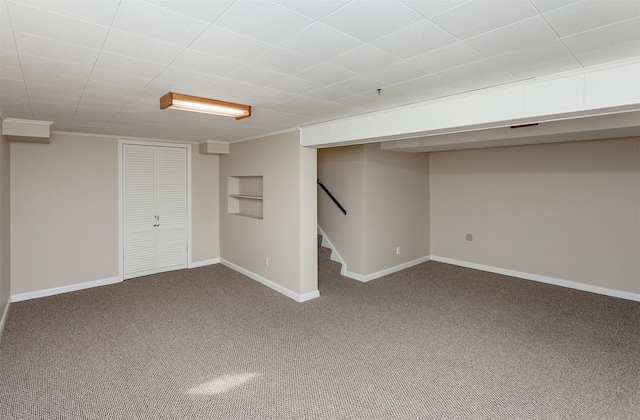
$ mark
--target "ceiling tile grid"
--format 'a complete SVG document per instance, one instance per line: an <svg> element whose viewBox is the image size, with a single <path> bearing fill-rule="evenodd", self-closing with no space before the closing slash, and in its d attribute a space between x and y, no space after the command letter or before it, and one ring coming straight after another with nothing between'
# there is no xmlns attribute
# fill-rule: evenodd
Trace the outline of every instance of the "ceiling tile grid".
<svg viewBox="0 0 640 420"><path fill-rule="evenodd" d="M216 140L236 141L294 127L538 77L612 61L640 57L640 0L267 0L99 0L0 0L0 117L54 119L54 129L190 141ZM158 97L170 91L253 105L253 117L240 121L207 115L159 110Z"/></svg>

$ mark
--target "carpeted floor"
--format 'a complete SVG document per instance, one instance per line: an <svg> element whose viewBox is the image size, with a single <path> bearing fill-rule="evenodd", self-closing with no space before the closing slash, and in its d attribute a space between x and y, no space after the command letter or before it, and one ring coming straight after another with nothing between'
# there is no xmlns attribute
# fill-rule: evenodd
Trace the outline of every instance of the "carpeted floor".
<svg viewBox="0 0 640 420"><path fill-rule="evenodd" d="M0 346L0 419L511 419L640 419L640 303L633 302L432 262L364 284L339 276L339 265L321 257L320 298L300 304L221 265L155 275L97 288L12 304Z"/></svg>

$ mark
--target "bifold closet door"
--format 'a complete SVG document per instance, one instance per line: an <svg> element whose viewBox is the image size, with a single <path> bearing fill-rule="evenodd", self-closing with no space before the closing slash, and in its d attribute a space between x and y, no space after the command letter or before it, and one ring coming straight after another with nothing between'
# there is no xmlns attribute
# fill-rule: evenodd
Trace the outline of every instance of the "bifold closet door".
<svg viewBox="0 0 640 420"><path fill-rule="evenodd" d="M131 145L123 145L123 274L125 279L187 267L187 182L186 149L179 148Z"/></svg>

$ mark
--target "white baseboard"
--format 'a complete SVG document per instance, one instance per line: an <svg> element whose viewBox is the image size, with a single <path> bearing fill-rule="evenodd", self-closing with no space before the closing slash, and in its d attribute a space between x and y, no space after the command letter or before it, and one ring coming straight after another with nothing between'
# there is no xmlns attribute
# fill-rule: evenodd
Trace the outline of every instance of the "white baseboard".
<svg viewBox="0 0 640 420"><path fill-rule="evenodd" d="M197 268L210 265L217 264L221 262L221 258L216 258L214 259L204 260L196 262L192 262L189 266L189 268Z"/></svg>
<svg viewBox="0 0 640 420"><path fill-rule="evenodd" d="M7 301L4 308L2 312L2 316L0 318L0 342L1 340L3 331L5 323L7 319L10 305L10 300L7 300Z"/></svg>
<svg viewBox="0 0 640 420"><path fill-rule="evenodd" d="M11 302L16 302L65 293L106 285L117 283L123 281L118 277L113 277L104 279L80 283L59 287L24 293L13 295L11 297Z"/></svg>
<svg viewBox="0 0 640 420"><path fill-rule="evenodd" d="M298 302L304 302L321 296L318 290L301 295L271 281L259 275L241 267L228 261L222 259L221 263L227 267L248 277Z"/></svg>
<svg viewBox="0 0 640 420"><path fill-rule="evenodd" d="M640 302L640 294L638 294L612 289L576 282L550 277L501 268L453 259L431 255L431 260L435 261L499 274L550 284L593 293Z"/></svg>
<svg viewBox="0 0 640 420"><path fill-rule="evenodd" d="M428 261L432 258L430 256L426 256L404 263L373 273L366 275L356 273L348 272L348 271L343 274L345 276L362 282L366 282L388 275L411 267Z"/></svg>

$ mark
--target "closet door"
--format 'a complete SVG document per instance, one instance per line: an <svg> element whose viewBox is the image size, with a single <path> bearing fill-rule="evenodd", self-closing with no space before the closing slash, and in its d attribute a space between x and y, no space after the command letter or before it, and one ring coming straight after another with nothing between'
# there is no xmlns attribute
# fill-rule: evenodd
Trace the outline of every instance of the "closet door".
<svg viewBox="0 0 640 420"><path fill-rule="evenodd" d="M154 147L131 145L123 145L123 235L124 279L156 273L156 223L156 152Z"/></svg>
<svg viewBox="0 0 640 420"><path fill-rule="evenodd" d="M157 147L157 213L158 217L157 238L157 272L186 268L187 264L187 204L186 149L163 147Z"/></svg>
<svg viewBox="0 0 640 420"><path fill-rule="evenodd" d="M124 144L123 152L123 278L127 279L165 271L187 268L187 213L188 209L187 196L187 150L182 148L130 145Z"/></svg>

